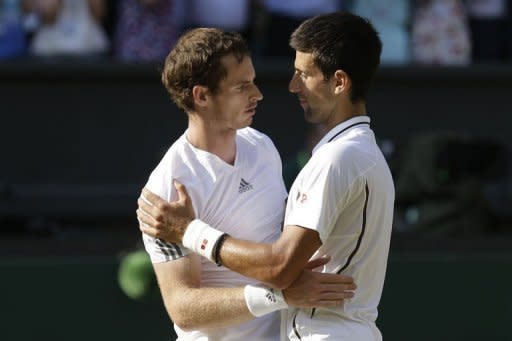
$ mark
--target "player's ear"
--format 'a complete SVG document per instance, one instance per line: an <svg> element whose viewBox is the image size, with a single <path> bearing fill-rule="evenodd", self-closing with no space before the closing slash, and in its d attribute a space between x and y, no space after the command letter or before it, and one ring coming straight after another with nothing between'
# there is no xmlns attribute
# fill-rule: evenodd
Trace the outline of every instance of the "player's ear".
<svg viewBox="0 0 512 341"><path fill-rule="evenodd" d="M335 88L334 87L334 92L336 95L340 94L344 92L350 91L351 86L351 82L350 78L346 72L342 70L336 70L333 77L334 84Z"/></svg>
<svg viewBox="0 0 512 341"><path fill-rule="evenodd" d="M206 107L207 103L207 98L208 88L204 86L200 85L195 85L192 90L192 93L195 105L200 108L202 108Z"/></svg>

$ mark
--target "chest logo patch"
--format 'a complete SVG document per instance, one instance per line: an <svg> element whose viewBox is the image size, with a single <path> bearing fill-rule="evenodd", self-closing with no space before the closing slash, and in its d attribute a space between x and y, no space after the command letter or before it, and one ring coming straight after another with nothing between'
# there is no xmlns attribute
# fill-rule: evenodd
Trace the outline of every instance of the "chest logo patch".
<svg viewBox="0 0 512 341"><path fill-rule="evenodd" d="M250 190L253 189L253 186L248 182L242 178L240 182L239 188L238 191L240 194Z"/></svg>
<svg viewBox="0 0 512 341"><path fill-rule="evenodd" d="M306 193L302 193L299 191L297 192L296 201L300 202L298 203L303 203L307 201L307 195Z"/></svg>

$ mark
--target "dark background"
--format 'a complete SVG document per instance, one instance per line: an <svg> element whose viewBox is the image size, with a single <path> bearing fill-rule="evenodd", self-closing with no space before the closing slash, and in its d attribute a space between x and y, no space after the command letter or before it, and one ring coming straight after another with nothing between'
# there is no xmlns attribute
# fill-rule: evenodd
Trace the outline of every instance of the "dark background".
<svg viewBox="0 0 512 341"><path fill-rule="evenodd" d="M132 213L134 198L152 170L174 140L183 132L186 125L186 116L174 106L159 81L159 66L111 63L57 62L0 63L0 93L2 97L2 123L0 127L2 166L0 172L0 213L9 216L75 216L94 217L111 216L126 217ZM512 143L509 130L512 120L509 98L512 93L512 67L474 66L470 68L462 67L407 67L383 68L378 75L369 97L367 106L373 129L380 140L390 141L398 148L406 143L410 137L421 132L446 130L464 132L491 139L510 149ZM267 62L256 65L259 86L265 96L252 125L272 137L284 161L303 145L305 125L298 100L286 90L291 73L290 61Z"/></svg>

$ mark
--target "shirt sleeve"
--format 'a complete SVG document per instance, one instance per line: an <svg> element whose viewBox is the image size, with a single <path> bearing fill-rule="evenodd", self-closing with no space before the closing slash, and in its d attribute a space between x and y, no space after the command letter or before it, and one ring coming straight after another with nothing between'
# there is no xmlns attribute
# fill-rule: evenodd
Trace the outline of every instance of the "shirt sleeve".
<svg viewBox="0 0 512 341"><path fill-rule="evenodd" d="M177 193L175 189L172 185L172 167L171 160L167 154L157 167L151 174L145 187L162 198L167 201L172 201L177 199ZM146 252L149 254L152 263L158 263L176 260L189 254L189 250L185 248L180 244L166 242L160 239L154 238L148 235L142 234L143 240Z"/></svg>
<svg viewBox="0 0 512 341"><path fill-rule="evenodd" d="M357 175L352 172L349 164L345 163L345 167L342 167L343 162L337 160L338 158L327 155L314 155L299 174L290 191L287 204L285 221L285 225L293 225L300 226L318 231L323 244L329 236L340 214L350 200L351 197L357 189L359 183Z"/></svg>

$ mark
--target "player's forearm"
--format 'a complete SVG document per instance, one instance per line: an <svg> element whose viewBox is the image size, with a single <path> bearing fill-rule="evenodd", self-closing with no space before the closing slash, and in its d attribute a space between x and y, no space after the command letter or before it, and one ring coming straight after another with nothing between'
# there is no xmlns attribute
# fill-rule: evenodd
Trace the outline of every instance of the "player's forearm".
<svg viewBox="0 0 512 341"><path fill-rule="evenodd" d="M236 239L231 237L219 230L212 227L200 220L196 219L189 224L182 239L183 246L213 262L219 263L234 271L263 282L275 288L283 289L289 286L300 274L311 256L321 244L315 231L313 237L309 237L311 231L297 226L287 226L278 240L271 244L257 243Z"/></svg>
<svg viewBox="0 0 512 341"><path fill-rule="evenodd" d="M165 305L170 316L174 323L182 329L186 331L197 330L204 330L214 328L222 328L245 322L254 318L248 309L245 301L243 288L186 288L177 292L171 297L164 298Z"/></svg>
<svg viewBox="0 0 512 341"><path fill-rule="evenodd" d="M231 238L227 238L223 244L219 254L221 264L226 267L245 276L256 279L278 289L283 289L289 286L299 275L302 269L290 265L291 254L286 247L282 247L279 242L272 244L253 243L248 241Z"/></svg>

